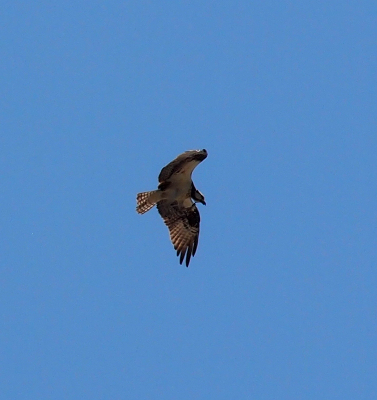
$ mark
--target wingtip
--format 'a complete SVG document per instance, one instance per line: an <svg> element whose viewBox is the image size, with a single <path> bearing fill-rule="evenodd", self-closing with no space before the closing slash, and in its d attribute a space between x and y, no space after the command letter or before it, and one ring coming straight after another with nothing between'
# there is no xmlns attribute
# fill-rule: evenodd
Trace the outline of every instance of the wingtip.
<svg viewBox="0 0 377 400"><path fill-rule="evenodd" d="M180 263L182 266L183 260L184 260L186 251L184 250L185 251L181 251L180 256Z"/></svg>
<svg viewBox="0 0 377 400"><path fill-rule="evenodd" d="M190 262L192 253L192 249L189 247L190 248L182 249L178 249L177 252L177 256L179 257L179 261L180 265L182 265L184 260L185 260L185 264L187 268L188 267ZM185 259L186 257L186 261Z"/></svg>

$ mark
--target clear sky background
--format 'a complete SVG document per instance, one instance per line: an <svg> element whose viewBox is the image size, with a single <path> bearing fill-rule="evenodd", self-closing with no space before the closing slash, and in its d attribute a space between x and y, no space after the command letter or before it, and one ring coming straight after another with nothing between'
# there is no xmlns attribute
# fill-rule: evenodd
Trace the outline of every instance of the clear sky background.
<svg viewBox="0 0 377 400"><path fill-rule="evenodd" d="M377 5L376 1L172 1L11 1L2 2L0 17L0 81L1 87L0 136L0 234L0 321L0 398L14 400L110 399L224 399L373 400L377 398L377 209ZM189 267L180 266L163 223L155 209L141 216L135 212L136 192L155 189L160 169L184 150L206 148L209 156L193 173L195 184L206 196L207 206L199 205L202 220L199 248Z"/></svg>

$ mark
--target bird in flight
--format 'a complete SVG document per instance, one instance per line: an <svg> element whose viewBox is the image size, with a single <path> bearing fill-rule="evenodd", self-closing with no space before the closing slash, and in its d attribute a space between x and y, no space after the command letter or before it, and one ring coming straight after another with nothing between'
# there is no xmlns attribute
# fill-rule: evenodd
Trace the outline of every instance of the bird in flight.
<svg viewBox="0 0 377 400"><path fill-rule="evenodd" d="M200 191L196 189L191 177L192 173L196 166L206 158L208 154L206 149L186 151L178 156L161 170L158 178L159 182L158 189L153 191L138 193L136 211L140 214L144 214L156 204L159 212L169 230L171 240L175 250L180 258L180 265L186 257L186 265L188 268L191 257L195 255L198 244L200 219L200 215L196 203L199 202L206 205L204 197Z"/></svg>

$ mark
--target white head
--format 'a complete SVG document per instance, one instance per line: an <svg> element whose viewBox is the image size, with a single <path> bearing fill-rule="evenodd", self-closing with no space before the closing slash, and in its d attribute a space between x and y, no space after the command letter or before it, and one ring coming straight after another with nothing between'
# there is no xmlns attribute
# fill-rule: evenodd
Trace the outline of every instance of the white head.
<svg viewBox="0 0 377 400"><path fill-rule="evenodd" d="M194 187L194 191L193 189L192 192L191 196L195 202L199 202L205 205L206 205L205 199L202 193Z"/></svg>

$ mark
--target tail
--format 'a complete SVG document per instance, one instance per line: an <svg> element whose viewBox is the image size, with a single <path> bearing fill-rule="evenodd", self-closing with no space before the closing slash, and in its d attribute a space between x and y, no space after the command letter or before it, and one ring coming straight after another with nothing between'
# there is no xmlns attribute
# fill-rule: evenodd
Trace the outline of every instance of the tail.
<svg viewBox="0 0 377 400"><path fill-rule="evenodd" d="M153 191L138 193L137 196L137 205L136 210L139 214L143 214L150 210L160 199L161 201L161 191L159 190L155 190Z"/></svg>

